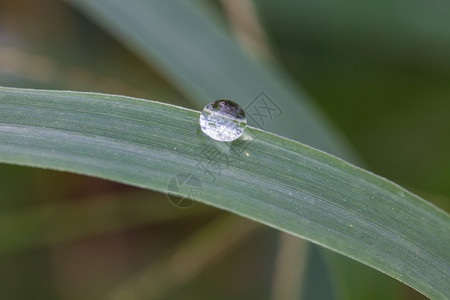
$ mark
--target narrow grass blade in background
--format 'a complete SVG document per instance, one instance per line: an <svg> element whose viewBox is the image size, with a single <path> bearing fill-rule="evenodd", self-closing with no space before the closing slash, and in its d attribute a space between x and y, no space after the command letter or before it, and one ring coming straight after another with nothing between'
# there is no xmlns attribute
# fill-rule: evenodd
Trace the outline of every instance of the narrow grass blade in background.
<svg viewBox="0 0 450 300"><path fill-rule="evenodd" d="M152 65L156 65L159 69L163 73L194 102L197 108L201 108L212 100L226 98L237 102L245 108L262 92L278 105L282 113L279 119L263 120L254 115L256 122L267 130L302 142L352 161L357 160L355 153L338 138L338 134L325 120L304 93L290 84L287 78L274 68L263 67L244 54L207 11L207 7L198 2L170 1L146 1L132 0L124 2L119 0L100 0L96 1L80 0L65 0L78 7L95 21L101 24L109 32ZM249 124L258 127L250 118ZM262 108L261 113L268 113Z"/></svg>
<svg viewBox="0 0 450 300"><path fill-rule="evenodd" d="M165 299L175 287L179 287L188 282L193 280L199 274L201 270L215 262L236 248L237 245L244 242L250 235L262 227L258 224L233 215L225 215L219 217L184 240L172 251L170 251L156 262L147 267L144 271L133 276L113 290L109 299L118 300L148 300L150 295L151 299ZM160 275L165 273L165 277ZM190 297L182 297L188 299Z"/></svg>
<svg viewBox="0 0 450 300"><path fill-rule="evenodd" d="M0 161L22 165L49 168L99 177L164 192L173 176L183 172L199 178L202 193L197 200L235 213L307 239L373 267L405 283L432 298L442 298L450 293L448 274L450 270L450 219L446 213L389 181L349 164L335 157L296 142L253 128L247 128L245 137L236 143L216 143L198 130L198 112L160 103L118 96L84 93L0 88ZM219 155L214 162L215 168L202 161L205 149L214 149ZM169 192L192 197L189 191Z"/></svg>

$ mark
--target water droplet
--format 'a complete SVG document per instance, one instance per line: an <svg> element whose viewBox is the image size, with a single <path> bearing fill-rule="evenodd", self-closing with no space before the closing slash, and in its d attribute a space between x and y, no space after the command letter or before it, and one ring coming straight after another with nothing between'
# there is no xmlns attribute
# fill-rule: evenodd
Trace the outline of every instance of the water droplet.
<svg viewBox="0 0 450 300"><path fill-rule="evenodd" d="M199 120L201 129L205 134L214 139L220 141L232 141L238 139L244 132L246 125L246 119L244 110L235 102L228 100L217 100L206 105L201 114Z"/></svg>

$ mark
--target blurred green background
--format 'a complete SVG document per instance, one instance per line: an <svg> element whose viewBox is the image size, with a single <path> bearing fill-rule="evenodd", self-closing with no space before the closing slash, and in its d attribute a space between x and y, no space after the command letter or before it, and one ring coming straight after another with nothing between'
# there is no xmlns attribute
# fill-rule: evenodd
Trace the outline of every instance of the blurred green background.
<svg viewBox="0 0 450 300"><path fill-rule="evenodd" d="M249 299L381 299L421 299L426 298L397 281L348 259L336 259L325 250L281 234L274 230L200 204L185 210L171 206L165 195L79 175L0 164L0 299L146 299L152 294L165 299ZM261 64L280 64L294 83L302 87L362 157L368 169L397 183L449 212L450 202L450 3L441 0L413 1L277 1L259 0L253 1L208 1L212 14L236 40L242 48ZM29 88L64 89L120 94L151 99L196 108L182 90L156 66L150 66L109 34L71 6L59 0L0 0L0 85Z"/></svg>

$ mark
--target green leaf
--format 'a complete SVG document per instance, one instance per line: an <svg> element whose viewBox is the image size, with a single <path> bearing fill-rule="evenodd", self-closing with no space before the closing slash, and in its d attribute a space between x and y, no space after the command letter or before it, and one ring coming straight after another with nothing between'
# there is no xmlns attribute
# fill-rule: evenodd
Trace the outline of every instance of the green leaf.
<svg viewBox="0 0 450 300"><path fill-rule="evenodd" d="M289 138L306 143L350 161L362 165L361 161L335 129L329 123L301 89L292 85L289 77L280 70L273 61L264 64L242 50L228 33L224 25L219 22L217 16L205 1L149 1L131 0L127 1L111 0L88 1L84 0L66 0L120 41L133 52L162 73L194 103L196 108L200 108L213 99L228 98L238 102L244 107L249 106L258 94L263 92L283 110L281 117L266 121L265 129ZM379 282L375 277L384 277L377 274L364 283L377 288ZM361 273L369 269L358 263ZM249 119L249 125L255 125L254 120ZM326 256L338 256L328 251ZM347 277L349 282L354 283L353 277ZM330 269L337 269L335 263ZM345 259L339 255L338 261Z"/></svg>
<svg viewBox="0 0 450 300"><path fill-rule="evenodd" d="M450 218L446 213L397 185L328 154L282 137L250 127L242 138L232 143L217 143L199 131L197 111L151 101L119 96L85 93L0 88L0 161L10 163L67 171L94 176L164 192L193 197L192 189L167 190L168 184L177 174L186 173L196 177L201 183L201 195L197 195L197 200L238 214L309 240L371 266L405 283L432 298L443 298L450 293L448 276L450 269Z"/></svg>

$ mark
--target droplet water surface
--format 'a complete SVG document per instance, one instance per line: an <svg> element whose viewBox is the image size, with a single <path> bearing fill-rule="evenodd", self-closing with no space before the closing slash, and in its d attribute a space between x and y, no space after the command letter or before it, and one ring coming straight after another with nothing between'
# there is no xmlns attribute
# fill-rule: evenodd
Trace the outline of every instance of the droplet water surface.
<svg viewBox="0 0 450 300"><path fill-rule="evenodd" d="M220 141L232 141L238 139L244 132L246 125L246 119L244 110L235 102L223 99L214 101L205 106L200 116L200 120L199 120L201 129L205 134L214 139Z"/></svg>

